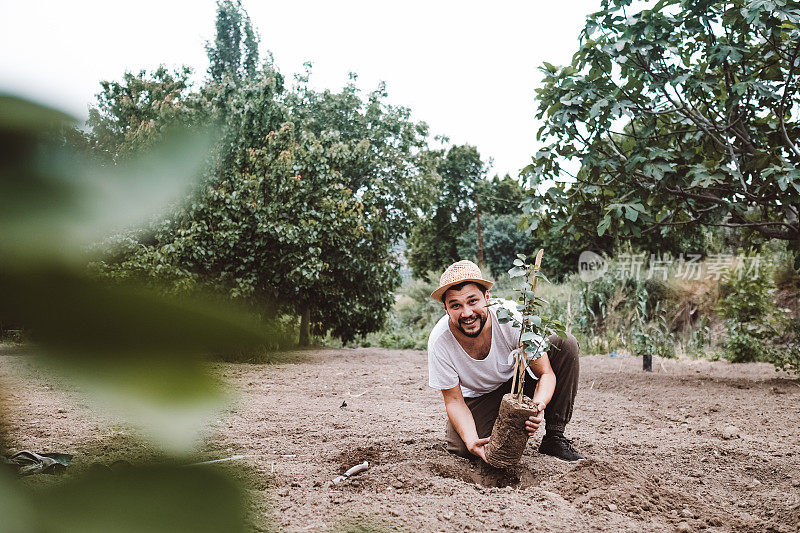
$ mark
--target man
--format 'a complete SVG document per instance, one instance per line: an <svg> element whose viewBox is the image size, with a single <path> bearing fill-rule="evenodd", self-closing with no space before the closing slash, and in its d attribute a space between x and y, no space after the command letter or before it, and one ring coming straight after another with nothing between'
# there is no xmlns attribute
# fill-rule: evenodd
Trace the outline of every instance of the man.
<svg viewBox="0 0 800 533"><path fill-rule="evenodd" d="M508 355L518 347L520 330L510 323L500 324L493 308L488 306L489 290L494 284L483 278L479 267L470 261L460 261L447 268L441 277L439 288L430 295L434 300L442 302L446 313L431 332L428 345L429 386L442 391L447 415L446 442L448 451L467 457L474 455L486 461L485 448L497 417L502 396L511 390L514 364ZM536 380L526 379L524 393L536 403L540 414L526 421L525 430L532 436L545 418L546 433L538 452L572 462L584 458L564 435L565 427L570 420L579 376L578 344L573 336L565 339L554 335L549 338L551 349L530 365L529 371Z"/></svg>

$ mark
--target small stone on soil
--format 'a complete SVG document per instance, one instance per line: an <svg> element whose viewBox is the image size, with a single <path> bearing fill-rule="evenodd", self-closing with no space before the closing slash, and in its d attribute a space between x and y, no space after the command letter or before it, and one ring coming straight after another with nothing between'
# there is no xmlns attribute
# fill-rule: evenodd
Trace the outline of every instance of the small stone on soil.
<svg viewBox="0 0 800 533"><path fill-rule="evenodd" d="M731 425L724 428L722 434L723 439L728 440L740 437L740 430L735 426Z"/></svg>
<svg viewBox="0 0 800 533"><path fill-rule="evenodd" d="M747 486L747 488L751 489L755 488L760 485L761 485L761 483L757 478L753 478L753 480Z"/></svg>
<svg viewBox="0 0 800 533"><path fill-rule="evenodd" d="M686 522L681 522L676 526L676 531L679 533L689 533L693 531L693 530L690 525Z"/></svg>
<svg viewBox="0 0 800 533"><path fill-rule="evenodd" d="M687 518L694 518L694 516L692 512L687 508L684 508L682 511L681 515Z"/></svg>
<svg viewBox="0 0 800 533"><path fill-rule="evenodd" d="M616 511L618 508L616 504L611 503L609 504L608 505L608 510L612 512Z"/></svg>

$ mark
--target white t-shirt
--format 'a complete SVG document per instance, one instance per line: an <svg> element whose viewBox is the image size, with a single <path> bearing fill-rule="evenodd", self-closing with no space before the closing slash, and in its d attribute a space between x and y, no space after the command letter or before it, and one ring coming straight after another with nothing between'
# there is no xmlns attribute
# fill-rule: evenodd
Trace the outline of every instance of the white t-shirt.
<svg viewBox="0 0 800 533"><path fill-rule="evenodd" d="M489 306L489 314L492 321L492 339L490 351L486 358L477 360L469 356L455 338L448 325L449 316L445 314L437 323L430 334L428 348L429 386L439 390L450 389L460 384L463 397L477 397L492 391L510 379L514 372L513 359L509 362L509 354L518 347L520 329L514 327L512 322L499 324L494 308ZM516 304L502 302L508 308L519 318L519 314L516 310ZM529 368L529 374L533 376Z"/></svg>

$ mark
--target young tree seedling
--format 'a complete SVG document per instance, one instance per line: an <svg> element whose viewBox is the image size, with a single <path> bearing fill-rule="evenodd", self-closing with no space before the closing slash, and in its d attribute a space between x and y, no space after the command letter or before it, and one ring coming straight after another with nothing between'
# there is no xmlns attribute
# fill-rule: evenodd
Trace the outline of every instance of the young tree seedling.
<svg viewBox="0 0 800 533"><path fill-rule="evenodd" d="M519 254L514 261L514 266L508 271L510 278L519 280L517 308L521 316L517 316L505 307L501 306L497 309L498 322L503 323L512 322L514 326L520 328L519 345L520 349L514 352L515 360L515 369L511 393L520 402L522 398L526 371L532 362L540 358L550 345L548 337L553 334L566 337L565 326L557 320L542 316L539 309L548 301L536 296L537 283L539 279L549 282L541 271L541 265L544 249L539 249L532 264L526 255Z"/></svg>

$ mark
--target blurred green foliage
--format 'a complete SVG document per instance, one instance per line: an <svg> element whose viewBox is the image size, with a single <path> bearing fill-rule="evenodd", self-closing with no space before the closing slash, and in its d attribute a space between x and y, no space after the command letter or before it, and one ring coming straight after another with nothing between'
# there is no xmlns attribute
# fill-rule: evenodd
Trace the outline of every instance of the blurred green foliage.
<svg viewBox="0 0 800 533"><path fill-rule="evenodd" d="M103 164L64 142L64 132L71 128L73 120L61 113L22 99L0 95L0 286L0 323L24 326L38 364L71 379L100 410L113 413L175 459L159 467L142 467L103 476L73 476L46 489L27 490L0 472L0 504L4 531L235 531L244 529L243 493L237 484L214 472L170 466L192 453L203 428L226 402L217 378L210 373L203 360L221 350L252 350L265 343L265 331L252 315L215 299L195 297L176 298L132 282L109 283L90 276L85 267L94 249L88 245L106 232L129 227L183 195L196 180L210 144L209 134L195 131L164 132L164 139L147 154L138 153L115 165Z"/></svg>
<svg viewBox="0 0 800 533"><path fill-rule="evenodd" d="M56 531L67 533L143 532L241 532L248 531L245 505L246 495L240 486L228 477L212 469L149 466L129 469L121 472L93 472L31 491L23 491L3 473L0 477L0 493L3 497L0 509L3 513L3 531L11 532Z"/></svg>

